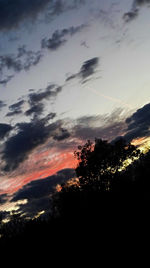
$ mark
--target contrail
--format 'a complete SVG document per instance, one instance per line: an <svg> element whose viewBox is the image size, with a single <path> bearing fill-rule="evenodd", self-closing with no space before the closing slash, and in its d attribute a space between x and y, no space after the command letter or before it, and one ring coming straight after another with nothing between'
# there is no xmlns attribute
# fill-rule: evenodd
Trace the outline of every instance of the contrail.
<svg viewBox="0 0 150 268"><path fill-rule="evenodd" d="M105 98L106 99L111 100L111 101L119 103L125 106L126 106L126 107L131 109L131 106L129 104L125 103L119 99L109 96L103 94L94 89L88 88L91 92L95 93L95 94Z"/></svg>

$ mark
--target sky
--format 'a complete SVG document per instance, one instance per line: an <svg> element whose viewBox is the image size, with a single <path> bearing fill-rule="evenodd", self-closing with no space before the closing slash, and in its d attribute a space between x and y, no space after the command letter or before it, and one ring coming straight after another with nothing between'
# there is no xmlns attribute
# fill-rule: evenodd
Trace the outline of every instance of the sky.
<svg viewBox="0 0 150 268"><path fill-rule="evenodd" d="M129 142L137 145L149 143L150 131L150 95L149 91L150 79L149 73L150 67L150 31L149 27L150 21L150 0L44 0L0 0L0 211L7 215L13 210L28 217L33 217L49 210L49 199L57 184L76 177L74 169L78 163L74 156L74 151L89 139L101 138L110 141L122 136Z"/></svg>

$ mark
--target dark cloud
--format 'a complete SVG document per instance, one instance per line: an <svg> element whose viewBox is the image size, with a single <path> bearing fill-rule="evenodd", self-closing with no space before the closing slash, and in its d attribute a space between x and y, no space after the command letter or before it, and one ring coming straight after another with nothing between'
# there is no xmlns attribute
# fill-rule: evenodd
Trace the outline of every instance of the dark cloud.
<svg viewBox="0 0 150 268"><path fill-rule="evenodd" d="M56 142L54 146L56 146L58 150L62 151L67 150L73 151L76 150L76 149L79 144L83 144L89 139L93 141L94 141L95 138L99 138L111 141L112 140L116 137L124 134L125 130L127 127L127 125L125 121L125 115L122 115L122 109L116 109L116 110L111 113L113 114L107 115L102 115L94 116L96 115L88 116L84 116L79 118L75 120L67 119L67 121L64 119L62 122L62 126L60 126L55 132L55 136L54 134L53 138ZM53 142L49 145L53 146ZM69 126L72 125L72 127Z"/></svg>
<svg viewBox="0 0 150 268"><path fill-rule="evenodd" d="M46 48L50 50L56 50L60 47L65 43L67 42L67 40L62 38L57 30L56 33L55 31L50 39L45 39L47 38L42 39L41 46L42 48Z"/></svg>
<svg viewBox="0 0 150 268"><path fill-rule="evenodd" d="M37 51L35 52L31 50L26 50L25 46L23 46L18 48L18 52L16 55L12 54L13 55L8 55L0 56L0 71L2 72L5 68L9 70L13 70L15 72L19 72L22 70L28 70L33 66L37 65L39 62L42 56L42 55L41 51Z"/></svg>
<svg viewBox="0 0 150 268"><path fill-rule="evenodd" d="M134 0L134 4L138 6L140 6L145 4L149 4L150 2L150 0Z"/></svg>
<svg viewBox="0 0 150 268"><path fill-rule="evenodd" d="M41 46L42 48L46 48L50 50L56 50L60 47L65 43L67 42L67 39L65 39L69 36L72 36L77 33L82 31L86 26L87 25L82 24L82 25L74 27L74 26L71 27L66 29L66 28L61 30L57 30L53 33L51 38L47 39L47 38L42 39Z"/></svg>
<svg viewBox="0 0 150 268"><path fill-rule="evenodd" d="M19 101L9 106L10 113L9 111L6 115L8 117L9 117L17 115L20 115L22 112L21 107L22 109L22 107L25 102L26 101L23 100Z"/></svg>
<svg viewBox="0 0 150 268"><path fill-rule="evenodd" d="M9 30L18 27L20 23L26 19L35 19L39 13L41 13L46 6L50 3L50 0L5 0L1 0L0 3L0 30Z"/></svg>
<svg viewBox="0 0 150 268"><path fill-rule="evenodd" d="M47 120L50 120L55 118L56 117L56 113L50 112L52 113L50 113L46 116Z"/></svg>
<svg viewBox="0 0 150 268"><path fill-rule="evenodd" d="M7 105L2 101L0 99L0 110L4 107Z"/></svg>
<svg viewBox="0 0 150 268"><path fill-rule="evenodd" d="M73 74L71 75L66 78L66 82L78 77L78 74Z"/></svg>
<svg viewBox="0 0 150 268"><path fill-rule="evenodd" d="M30 93L29 96L28 95L30 105L32 106L36 104L38 103L36 102L40 102L46 99L48 99L52 97L56 97L58 94L59 93L61 92L62 88L61 86L57 86L54 84L50 85L44 90L45 91L34 93Z"/></svg>
<svg viewBox="0 0 150 268"><path fill-rule="evenodd" d="M23 70L27 71L28 70L33 66L37 65L40 61L42 57L42 55L41 51L37 51L35 52L30 50L26 50L26 47L24 46L20 47L19 46L17 54L3 55L0 56L0 84L4 84L5 85L13 78L15 73L21 72ZM7 72L13 72L13 74L5 76L6 71Z"/></svg>
<svg viewBox="0 0 150 268"><path fill-rule="evenodd" d="M16 72L18 72L22 70L23 68L22 64L20 59L19 59L13 55L3 55L5 56L0 56L0 71L3 72L3 69L7 68L8 70L12 70Z"/></svg>
<svg viewBox="0 0 150 268"><path fill-rule="evenodd" d="M32 66L36 66L40 61L42 57L42 55L41 51L37 51L37 52L30 51L27 55L26 60L23 65L23 69L26 71L30 69Z"/></svg>
<svg viewBox="0 0 150 268"><path fill-rule="evenodd" d="M20 109L25 102L26 101L22 100L20 101L19 101L9 106L9 109L12 111L20 110Z"/></svg>
<svg viewBox="0 0 150 268"><path fill-rule="evenodd" d="M79 138L79 139L85 141L89 139L93 141L96 137L97 138L105 139L110 141L116 137L122 135L126 126L125 119L121 117L118 109L115 111L110 115L109 116L103 115L105 116L86 116L79 118L78 119L73 129L72 136Z"/></svg>
<svg viewBox="0 0 150 268"><path fill-rule="evenodd" d="M7 83L15 76L13 75L8 75L8 76L0 80L0 84L3 85L7 85Z"/></svg>
<svg viewBox="0 0 150 268"><path fill-rule="evenodd" d="M123 15L123 20L124 18L125 22L129 22L134 19L138 16L138 9L136 9L131 11L130 11L126 13Z"/></svg>
<svg viewBox="0 0 150 268"><path fill-rule="evenodd" d="M22 111L20 110L15 110L11 112L9 112L4 116L8 117L12 117L13 116L22 114Z"/></svg>
<svg viewBox="0 0 150 268"><path fill-rule="evenodd" d="M15 170L19 165L23 161L28 158L28 156L34 148L35 148L39 145L44 144L49 137L53 138L59 131L60 128L62 128L62 123L61 121L57 121L54 123L49 124L50 117L49 115L42 119L38 119L34 118L35 119L28 123L18 123L14 129L18 132L9 138L8 138L4 145L4 149L2 153L2 160L4 160L5 164L3 168L3 170L7 172L10 171ZM4 133L4 130L3 131L2 133ZM4 129L4 125L3 128Z"/></svg>
<svg viewBox="0 0 150 268"><path fill-rule="evenodd" d="M93 58L84 62L80 70L79 75L79 77L80 75L82 79L84 79L94 74L96 67L98 66L99 58L95 57L96 58Z"/></svg>
<svg viewBox="0 0 150 268"><path fill-rule="evenodd" d="M42 91L40 89L38 92L30 93L28 96L28 102L30 106L30 107L25 113L26 116L33 116L35 118L39 117L43 112L44 110L44 106L43 101L48 100L54 98L61 92L62 88L61 86L58 86L54 84L47 86L47 88ZM50 113L49 116L49 119L53 119L51 118L50 118L53 114L53 116L55 115L54 113Z"/></svg>
<svg viewBox="0 0 150 268"><path fill-rule="evenodd" d="M59 15L65 11L66 11L66 7L65 3L61 0L57 0L55 1L54 1L49 12L49 14L50 16Z"/></svg>
<svg viewBox="0 0 150 268"><path fill-rule="evenodd" d="M44 109L44 104L43 103L39 103L35 105L34 105L24 113L26 114L24 115L29 116L34 115L34 116L38 115L38 116L42 114Z"/></svg>
<svg viewBox="0 0 150 268"><path fill-rule="evenodd" d="M125 22L129 22L136 18L138 16L139 12L141 6L148 4L150 4L150 0L134 0L132 4L131 10L123 15L123 20L124 18Z"/></svg>
<svg viewBox="0 0 150 268"><path fill-rule="evenodd" d="M85 2L85 0L77 0L67 1L61 0L51 1L51 6L49 7L49 11L46 17L48 21L52 19L53 17L58 16L63 13L67 11L80 8L80 6L84 4Z"/></svg>
<svg viewBox="0 0 150 268"><path fill-rule="evenodd" d="M150 136L150 103L147 104L139 109L129 117L126 120L126 122L128 126L126 130L126 133L124 137L129 141L130 141L133 139L142 137L146 137Z"/></svg>
<svg viewBox="0 0 150 268"><path fill-rule="evenodd" d="M12 126L8 124L6 124L0 123L0 139L2 139L12 130Z"/></svg>
<svg viewBox="0 0 150 268"><path fill-rule="evenodd" d="M18 129L18 133L7 140L5 144L5 149L4 149L2 158L5 160L6 164L4 168L5 171L8 171L13 170L18 167L19 164L27 158L29 152L37 146L42 143L48 138L49 134L49 130L42 121L38 121L40 122L32 123L21 123L17 125Z"/></svg>
<svg viewBox="0 0 150 268"><path fill-rule="evenodd" d="M97 57L93 57L95 58L92 58L84 62L79 72L70 76L66 79L66 82L71 80L75 78L81 78L82 82L83 83L84 83L89 80L86 79L90 77L94 74L99 62L99 58Z"/></svg>
<svg viewBox="0 0 150 268"><path fill-rule="evenodd" d="M95 138L99 138L104 139L109 141L113 141L121 137L125 139L130 142L134 139L145 137L150 137L150 103L148 103L127 118L122 114L122 109L117 109L113 111L110 115L86 116L81 117L74 121L74 126L66 131L66 134L69 133L68 137L68 142L63 145L65 147L70 146L70 148L79 145L73 142L75 138L79 141L84 142L89 139L94 140ZM70 144L69 142L69 141L73 140ZM69 139L70 134L71 139ZM58 130L61 131L61 128Z"/></svg>
<svg viewBox="0 0 150 268"><path fill-rule="evenodd" d="M45 210L45 211L50 212L51 205L50 203L50 199L51 195L54 191L57 184L60 184L74 177L75 177L75 173L74 169L65 169L60 171L54 175L50 176L46 178L33 181L26 185L16 193L11 201L15 202L19 200L28 199L28 203L20 206L19 211L20 209L21 213L26 213L26 216L30 216L31 217L35 216L38 212Z"/></svg>
<svg viewBox="0 0 150 268"><path fill-rule="evenodd" d="M31 22L35 21L35 20L38 16L38 15L44 11L45 15L46 15L47 19L51 20L54 17L59 15L66 11L73 9L79 8L84 2L84 0L74 0L70 1L58 0L52 0L54 1L48 0L1 0L0 3L0 30L11 30L16 28L20 26L21 23L26 21L27 20Z"/></svg>

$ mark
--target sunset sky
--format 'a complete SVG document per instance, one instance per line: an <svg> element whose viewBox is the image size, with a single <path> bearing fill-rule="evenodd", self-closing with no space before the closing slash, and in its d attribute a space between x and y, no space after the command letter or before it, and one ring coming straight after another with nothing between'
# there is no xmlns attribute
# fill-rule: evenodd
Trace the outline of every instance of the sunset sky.
<svg viewBox="0 0 150 268"><path fill-rule="evenodd" d="M150 0L30 0L0 0L0 210L7 214L13 209L28 216L36 216L39 212L48 210L48 200L56 185L75 176L74 169L77 163L74 157L74 151L88 139L102 138L110 141L121 135L128 141L138 144L149 141L150 133L150 40Z"/></svg>

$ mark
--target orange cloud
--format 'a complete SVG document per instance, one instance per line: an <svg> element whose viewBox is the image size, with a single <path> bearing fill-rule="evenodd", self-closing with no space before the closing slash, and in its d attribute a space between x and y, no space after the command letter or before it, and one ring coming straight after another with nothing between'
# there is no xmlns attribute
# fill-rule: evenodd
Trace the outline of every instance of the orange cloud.
<svg viewBox="0 0 150 268"><path fill-rule="evenodd" d="M2 194L6 193L11 195L23 187L23 186L31 181L38 179L44 178L55 174L60 170L67 168L75 168L77 164L77 160L74 157L74 156L73 152L68 151L62 152L54 152L54 150L46 150L46 151L39 153L38 153L31 155L29 159L24 163L20 166L19 170L18 175L13 174L11 175L16 177L9 178L7 177L3 178L3 184L1 181L0 188L0 194ZM24 169L26 173L23 173ZM21 171L22 168L22 172Z"/></svg>

